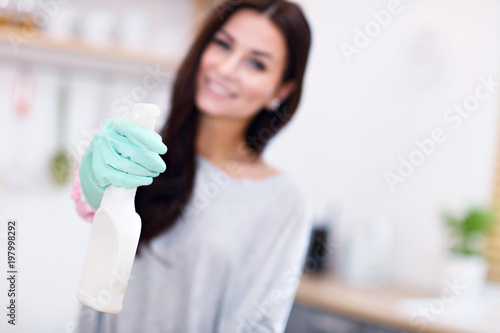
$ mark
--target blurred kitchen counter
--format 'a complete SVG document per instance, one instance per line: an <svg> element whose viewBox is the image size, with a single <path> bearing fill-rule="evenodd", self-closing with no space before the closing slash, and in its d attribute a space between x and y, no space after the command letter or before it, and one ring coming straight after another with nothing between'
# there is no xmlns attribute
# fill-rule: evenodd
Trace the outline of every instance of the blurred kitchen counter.
<svg viewBox="0 0 500 333"><path fill-rule="evenodd" d="M295 305L321 310L322 312L340 316L394 330L412 332L445 333L489 333L500 332L500 286L493 284L487 286L487 293L471 300L459 295L452 301L446 303L441 300L441 295L419 293L394 287L385 287L378 289L359 289L348 284L337 277L328 274L318 275L304 274L298 289L295 300ZM316 331L321 332L336 332L339 330L330 330L326 327ZM427 309L427 314L423 316L421 309Z"/></svg>

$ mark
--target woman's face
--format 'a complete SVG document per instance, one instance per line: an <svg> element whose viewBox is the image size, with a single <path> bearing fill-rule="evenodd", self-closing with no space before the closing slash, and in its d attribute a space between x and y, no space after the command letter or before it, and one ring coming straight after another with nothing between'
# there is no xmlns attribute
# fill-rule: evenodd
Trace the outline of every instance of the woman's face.
<svg viewBox="0 0 500 333"><path fill-rule="evenodd" d="M272 99L279 98L281 102L291 90L292 84L281 85L281 79L286 62L286 42L279 28L270 20L256 11L249 9L241 9L232 15L224 25L216 32L204 51L202 55L196 81L197 86L195 98L197 107L202 113L213 116L246 119L251 118L263 107L270 108Z"/></svg>

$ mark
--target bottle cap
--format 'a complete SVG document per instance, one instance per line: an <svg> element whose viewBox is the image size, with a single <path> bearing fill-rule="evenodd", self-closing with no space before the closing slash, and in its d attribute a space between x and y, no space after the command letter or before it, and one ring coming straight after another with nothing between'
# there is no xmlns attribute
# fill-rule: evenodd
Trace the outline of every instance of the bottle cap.
<svg viewBox="0 0 500 333"><path fill-rule="evenodd" d="M158 106L154 104L142 103L136 103L132 109L129 116L128 120L138 124L144 127L150 131L154 131L155 125L157 119L160 114L160 110Z"/></svg>

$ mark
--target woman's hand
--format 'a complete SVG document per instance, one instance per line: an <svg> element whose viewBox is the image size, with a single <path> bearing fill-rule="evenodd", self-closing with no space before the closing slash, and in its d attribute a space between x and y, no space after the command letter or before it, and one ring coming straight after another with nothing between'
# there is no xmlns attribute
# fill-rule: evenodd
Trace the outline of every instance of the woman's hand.
<svg viewBox="0 0 500 333"><path fill-rule="evenodd" d="M96 210L100 205L105 189L109 185L126 188L132 188L151 184L154 178L166 170L166 166L159 154L165 154L168 148L163 144L161 136L155 132L152 132L137 124L123 119L110 119L103 126L93 139L82 156L79 167L79 174L82 190L88 203Z"/></svg>

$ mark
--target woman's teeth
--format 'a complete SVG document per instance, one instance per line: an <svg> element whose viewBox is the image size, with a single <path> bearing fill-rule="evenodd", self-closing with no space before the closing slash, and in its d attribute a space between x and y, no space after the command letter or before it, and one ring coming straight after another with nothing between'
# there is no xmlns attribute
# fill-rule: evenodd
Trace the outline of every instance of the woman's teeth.
<svg viewBox="0 0 500 333"><path fill-rule="evenodd" d="M226 97L231 97L231 94L229 93L222 87L216 83L212 81L209 80L208 83L209 88L214 92L219 95Z"/></svg>

